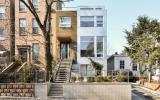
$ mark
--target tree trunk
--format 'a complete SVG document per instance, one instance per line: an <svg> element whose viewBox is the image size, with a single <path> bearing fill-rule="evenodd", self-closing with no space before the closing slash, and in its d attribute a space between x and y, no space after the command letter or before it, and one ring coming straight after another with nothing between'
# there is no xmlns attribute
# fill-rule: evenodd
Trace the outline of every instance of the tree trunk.
<svg viewBox="0 0 160 100"><path fill-rule="evenodd" d="M52 62L53 58L51 54L51 49L50 48L51 44L50 37L50 32L47 32L45 38L45 54L46 68L47 74L46 78L47 76L47 81L49 81L49 76L52 75Z"/></svg>
<svg viewBox="0 0 160 100"><path fill-rule="evenodd" d="M148 68L148 81L150 84L151 80L151 66L153 65L149 65Z"/></svg>

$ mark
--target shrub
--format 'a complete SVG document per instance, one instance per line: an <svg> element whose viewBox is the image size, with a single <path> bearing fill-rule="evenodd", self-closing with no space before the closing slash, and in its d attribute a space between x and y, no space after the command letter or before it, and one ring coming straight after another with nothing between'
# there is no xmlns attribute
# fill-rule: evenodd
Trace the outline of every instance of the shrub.
<svg viewBox="0 0 160 100"><path fill-rule="evenodd" d="M76 77L71 77L71 82L75 82L76 81Z"/></svg>
<svg viewBox="0 0 160 100"><path fill-rule="evenodd" d="M125 81L125 77L121 75L116 75L115 80L115 81L120 82L124 82Z"/></svg>
<svg viewBox="0 0 160 100"><path fill-rule="evenodd" d="M95 82L95 78L93 77L87 77L87 81L90 82Z"/></svg>
<svg viewBox="0 0 160 100"><path fill-rule="evenodd" d="M83 82L84 78L85 77L80 77L77 79L81 82Z"/></svg>
<svg viewBox="0 0 160 100"><path fill-rule="evenodd" d="M105 79L101 76L97 76L96 78L95 76L95 81L98 82L103 82L104 80Z"/></svg>

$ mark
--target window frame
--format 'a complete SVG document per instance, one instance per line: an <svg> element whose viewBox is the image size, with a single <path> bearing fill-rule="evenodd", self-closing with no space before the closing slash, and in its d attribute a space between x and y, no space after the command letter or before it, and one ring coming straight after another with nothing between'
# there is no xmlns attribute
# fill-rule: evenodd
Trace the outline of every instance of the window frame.
<svg viewBox="0 0 160 100"><path fill-rule="evenodd" d="M39 64L40 60L40 44L38 43L33 43L32 46L32 59L33 63L38 64ZM39 47L37 48L35 48L37 52L37 49L38 49L38 53L35 53L34 49L34 45L35 46ZM37 54L38 54L38 55L37 56Z"/></svg>
<svg viewBox="0 0 160 100"><path fill-rule="evenodd" d="M0 41L4 40L5 39L4 36L4 29L2 28L0 28L1 31L0 32L1 33L2 30L2 35L0 35Z"/></svg>
<svg viewBox="0 0 160 100"><path fill-rule="evenodd" d="M104 36L100 36L96 36L96 57L100 58L104 57ZM102 53L98 53L98 43L102 43ZM102 38L102 41L99 42L98 39L100 37ZM103 56L98 56L98 54L102 55Z"/></svg>
<svg viewBox="0 0 160 100"><path fill-rule="evenodd" d="M0 11L0 13L2 16L1 18L0 16L0 20L3 20L5 17L5 6L4 5L0 5L0 8L2 8L1 12L2 11L1 13Z"/></svg>
<svg viewBox="0 0 160 100"><path fill-rule="evenodd" d="M94 27L95 25L95 21L94 20L95 16L84 16L80 16L80 27ZM87 22L86 20L90 18L89 17L91 18L89 22L89 19ZM87 17L88 17L89 18L87 18ZM88 24L87 25L87 23L88 23ZM85 18L86 18L86 19L85 19Z"/></svg>
<svg viewBox="0 0 160 100"><path fill-rule="evenodd" d="M19 1L19 11L21 12L26 11L26 7L24 3L20 0ZM21 2L23 5L23 7L21 7Z"/></svg>
<svg viewBox="0 0 160 100"><path fill-rule="evenodd" d="M22 37L23 36L28 34L25 32L27 24L27 22L25 18L20 18L19 21L19 33ZM26 24L25 22L25 27L21 27L21 24L20 24L22 20L25 20ZM23 33L21 33L22 31L23 29ZM22 30L21 31L21 29L22 29Z"/></svg>
<svg viewBox="0 0 160 100"><path fill-rule="evenodd" d="M70 16L60 16L59 19L59 27L64 28L70 28L71 26L72 21ZM66 22L62 22L62 17L64 21L65 20L68 19L68 21Z"/></svg>
<svg viewBox="0 0 160 100"><path fill-rule="evenodd" d="M121 60L120 59L119 64L120 69L125 69L125 60ZM123 63L122 64L122 62L123 62Z"/></svg>
<svg viewBox="0 0 160 100"><path fill-rule="evenodd" d="M104 16L96 16L96 26L99 27L103 27L104 25ZM102 17L102 19L100 21L98 17Z"/></svg>
<svg viewBox="0 0 160 100"><path fill-rule="evenodd" d="M32 34L34 35L38 35L39 33L39 27L37 22L35 18L32 18ZM37 25L36 26L36 24L37 24ZM35 25L35 26L34 27L34 25ZM36 31L35 32L35 30L36 30Z"/></svg>
<svg viewBox="0 0 160 100"><path fill-rule="evenodd" d="M95 57L95 37L93 36L80 36L80 57ZM90 55L87 55L87 56L83 54L82 55L82 50L83 50L81 46L82 46L82 42L83 43L91 44L93 46L92 49L90 49L91 50L93 50L92 53L94 54ZM94 40L88 40L90 39L84 40L86 39L82 40L83 37L89 37ZM86 52L90 50L88 49L85 49L85 53ZM83 46L84 46L84 45L83 44Z"/></svg>

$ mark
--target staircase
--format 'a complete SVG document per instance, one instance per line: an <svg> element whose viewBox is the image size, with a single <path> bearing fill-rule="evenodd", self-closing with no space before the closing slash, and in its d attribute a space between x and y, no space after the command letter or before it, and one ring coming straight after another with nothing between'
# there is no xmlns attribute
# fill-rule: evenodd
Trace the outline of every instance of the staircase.
<svg viewBox="0 0 160 100"><path fill-rule="evenodd" d="M57 71L55 79L53 84L51 84L50 90L48 95L50 99L48 100L64 100L63 97L63 83L65 83L69 82L70 72L71 67L72 63L73 62L69 59L63 59L60 63Z"/></svg>

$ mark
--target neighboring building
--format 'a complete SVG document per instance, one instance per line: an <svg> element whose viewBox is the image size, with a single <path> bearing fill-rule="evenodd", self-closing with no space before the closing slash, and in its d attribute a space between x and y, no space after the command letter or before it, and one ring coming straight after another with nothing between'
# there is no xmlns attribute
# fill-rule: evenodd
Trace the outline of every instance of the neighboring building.
<svg viewBox="0 0 160 100"><path fill-rule="evenodd" d="M16 55L20 55L21 59L28 62L34 66L41 67L45 67L45 52L44 39L43 34L36 21L34 17L30 12L20 0L15 0L15 45L15 51ZM36 9L42 23L45 17L45 2L42 0L32 0L32 1L34 4L35 9ZM52 27L51 32L52 30L51 36L51 40L53 40L51 44L51 51L55 51L53 49L53 43L56 38L55 35L56 31L56 24L55 26L56 20L56 15L54 10L52 14L52 19L51 24L52 22ZM56 10L58 8L60 9L60 6L59 8L55 2L51 8ZM61 5L59 4L58 4L59 6ZM52 53L53 55L53 52Z"/></svg>
<svg viewBox="0 0 160 100"><path fill-rule="evenodd" d="M137 76L138 78L139 74L139 66L138 65L133 63L129 56L123 54L119 54L115 53L114 55L110 56L107 60L107 71L108 73L112 73L112 71L124 70L128 70L133 72L133 76Z"/></svg>
<svg viewBox="0 0 160 100"><path fill-rule="evenodd" d="M88 58L92 58L94 61L98 62L104 66L103 69L103 75L106 75L107 71L107 33L107 12L105 8L101 6L80 6L82 7L78 7L77 14L77 66L79 69L80 75L83 76L89 76L93 73L91 69L88 67L87 67L90 62Z"/></svg>
<svg viewBox="0 0 160 100"><path fill-rule="evenodd" d="M13 13L14 9L14 1L12 0L0 0L0 60L4 60L4 59L6 60L5 63L6 61L8 65L9 63L12 59L14 54L14 28L13 30L14 26L14 11ZM3 58L4 57L6 58Z"/></svg>
<svg viewBox="0 0 160 100"><path fill-rule="evenodd" d="M57 18L56 25L56 46L54 52L55 50L54 54L54 58L58 58L59 60L59 58L68 59L68 58L73 60L73 63L76 63L77 61L76 53L77 49L77 12L75 11L66 11L60 10L62 11L57 11L56 14L56 20Z"/></svg>

